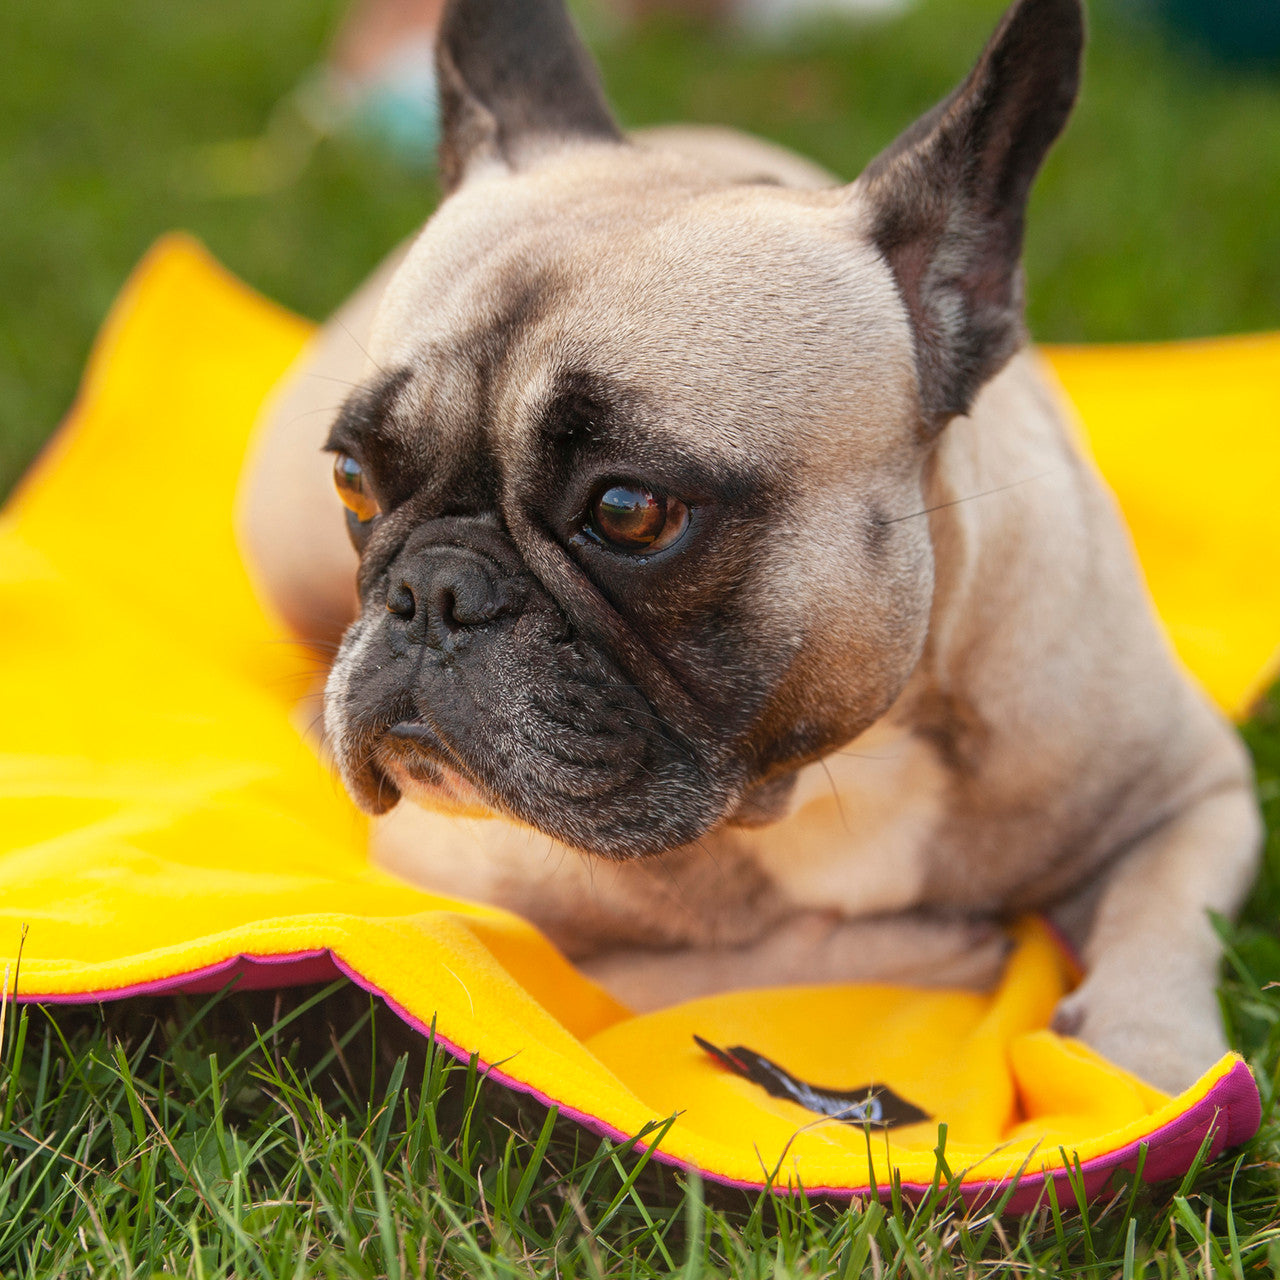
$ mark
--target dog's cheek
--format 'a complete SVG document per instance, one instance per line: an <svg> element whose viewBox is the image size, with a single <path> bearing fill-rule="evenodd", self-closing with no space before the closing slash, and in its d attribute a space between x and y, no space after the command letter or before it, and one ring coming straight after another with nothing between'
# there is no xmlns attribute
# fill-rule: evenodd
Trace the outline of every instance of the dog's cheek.
<svg viewBox="0 0 1280 1280"><path fill-rule="evenodd" d="M351 755L354 732L351 721L350 695L353 676L361 664L362 656L370 641L369 630L362 619L358 619L344 633L337 656L326 679L323 703L323 720L324 738L340 770Z"/></svg>
<svg viewBox="0 0 1280 1280"><path fill-rule="evenodd" d="M797 559L776 569L775 597L788 605L770 624L776 631L794 637L794 647L780 679L774 685L753 726L751 741L758 772L766 777L819 757L849 742L888 711L919 664L927 640L933 588L933 556L924 523L885 527L875 548L866 547L865 531L851 520L849 537L830 538L831 522L818 515L815 528L796 537Z"/></svg>

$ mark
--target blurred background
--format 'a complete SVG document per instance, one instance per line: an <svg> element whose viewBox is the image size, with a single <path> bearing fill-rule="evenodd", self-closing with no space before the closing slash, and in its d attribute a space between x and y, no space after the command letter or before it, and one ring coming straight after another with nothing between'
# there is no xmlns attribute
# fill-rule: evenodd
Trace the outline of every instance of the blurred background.
<svg viewBox="0 0 1280 1280"><path fill-rule="evenodd" d="M131 267L157 235L172 228L190 229L238 274L267 294L317 319L332 309L391 246L425 219L437 197L429 163L345 121L334 125L311 100L346 11L340 0L4 0L0 10L0 492L6 492L69 407L94 332ZM1091 0L1091 39L1081 105L1035 190L1028 240L1030 323L1036 338L1055 341L1159 339L1280 327L1280 0ZM727 0L705 0L665 13L648 4L581 0L575 6L624 125L685 119L733 124L795 147L848 178L964 74L1003 8L1002 0L861 0L862 16L786 16L772 0L745 0L746 14L715 16Z"/></svg>
<svg viewBox="0 0 1280 1280"><path fill-rule="evenodd" d="M315 318L330 311L390 247L425 218L437 197L429 163L382 131L325 119L316 84L347 12L343 0L223 0L175 5L155 0L7 0L0 11L0 263L0 493L6 491L68 407L93 334L127 272L156 236L177 226L195 232L230 267L262 291ZM1262 0L1095 0L1082 105L1036 188L1028 240L1030 322L1037 338L1056 341L1157 339L1280 326L1280 1ZM627 126L678 119L731 123L795 147L848 178L964 73L1003 7L1002 0L863 0L863 14L786 16L758 0L735 18L712 0L673 11L584 0L576 7L621 118Z"/></svg>

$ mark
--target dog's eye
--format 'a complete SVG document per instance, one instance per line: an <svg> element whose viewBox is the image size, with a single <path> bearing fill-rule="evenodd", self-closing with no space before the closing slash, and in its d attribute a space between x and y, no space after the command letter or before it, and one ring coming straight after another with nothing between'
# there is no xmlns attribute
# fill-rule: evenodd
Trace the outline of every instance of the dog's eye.
<svg viewBox="0 0 1280 1280"><path fill-rule="evenodd" d="M599 540L617 549L634 553L656 552L673 544L684 532L689 520L689 511L684 503L636 484L612 482L599 491L589 507L588 530Z"/></svg>
<svg viewBox="0 0 1280 1280"><path fill-rule="evenodd" d="M338 453L335 459L334 470L335 487L343 503L359 522L366 523L379 513L378 503L372 494L361 464L348 454Z"/></svg>

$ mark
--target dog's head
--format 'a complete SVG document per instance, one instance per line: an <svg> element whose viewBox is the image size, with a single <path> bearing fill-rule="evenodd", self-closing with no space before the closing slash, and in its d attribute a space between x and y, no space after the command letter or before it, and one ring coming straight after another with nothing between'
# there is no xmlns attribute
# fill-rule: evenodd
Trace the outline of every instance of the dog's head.
<svg viewBox="0 0 1280 1280"><path fill-rule="evenodd" d="M622 858L690 843L715 825L776 817L797 769L855 736L890 707L919 659L929 619L933 557L920 495L931 443L1022 342L1019 257L1028 187L1074 101L1083 33L1078 0L1018 0L964 83L845 188L799 192L768 184L718 182L690 162L628 144L613 123L590 65L556 0L454 0L438 46L445 127L441 169L451 190L390 286L376 322L367 383L343 408L329 439L360 560L361 615L346 635L327 690L326 719L347 786L370 811L386 810L401 796L500 811L580 849Z"/></svg>

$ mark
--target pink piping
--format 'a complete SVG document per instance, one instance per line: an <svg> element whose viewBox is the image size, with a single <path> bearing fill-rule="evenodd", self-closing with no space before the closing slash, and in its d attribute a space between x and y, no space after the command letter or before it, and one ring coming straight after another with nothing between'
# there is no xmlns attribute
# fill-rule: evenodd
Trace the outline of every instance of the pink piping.
<svg viewBox="0 0 1280 1280"><path fill-rule="evenodd" d="M201 968L165 978L85 992L18 996L19 1002L49 1004L80 1004L142 996L181 992L199 994L216 991L234 981L241 991L326 982L342 975L331 952L326 947L277 955L237 955Z"/></svg>

